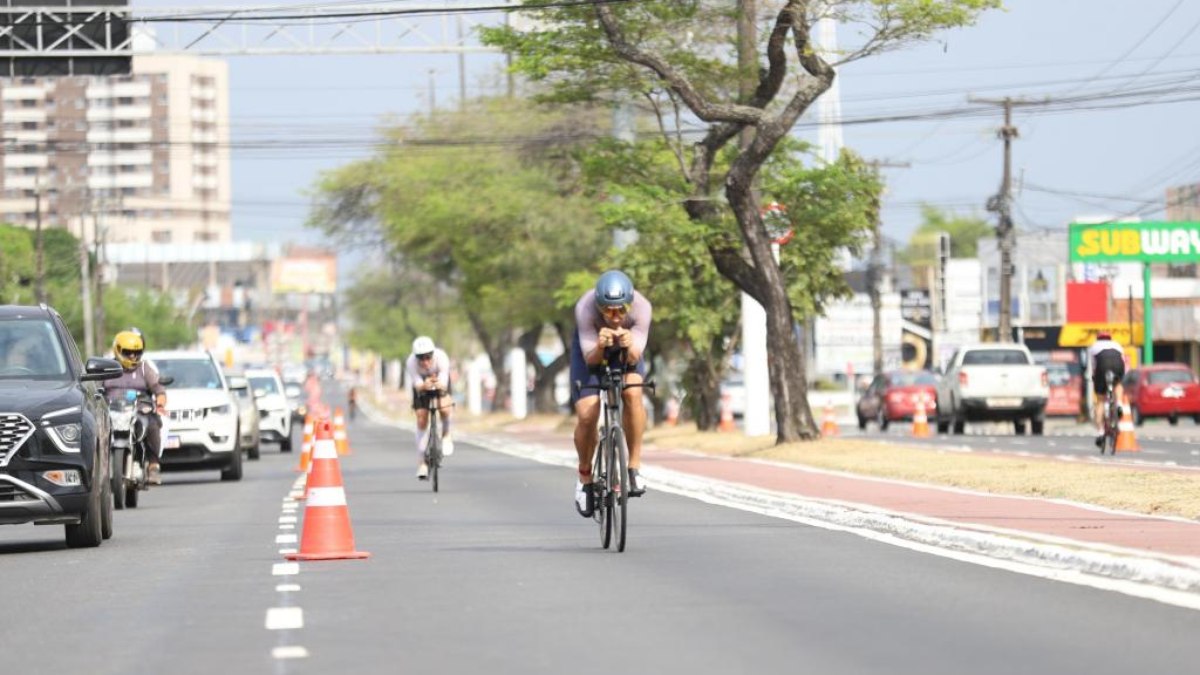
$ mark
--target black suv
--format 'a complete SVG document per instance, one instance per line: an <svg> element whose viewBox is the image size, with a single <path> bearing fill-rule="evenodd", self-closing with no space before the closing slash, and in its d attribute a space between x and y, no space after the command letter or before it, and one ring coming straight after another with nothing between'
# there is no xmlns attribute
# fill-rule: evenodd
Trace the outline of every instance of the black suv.
<svg viewBox="0 0 1200 675"><path fill-rule="evenodd" d="M59 314L45 305L35 306L0 306L0 524L63 523L68 547L95 547L112 534L112 501L109 473L110 426L107 402L97 381L121 376L121 365L113 359L91 358L84 365L76 344Z"/></svg>

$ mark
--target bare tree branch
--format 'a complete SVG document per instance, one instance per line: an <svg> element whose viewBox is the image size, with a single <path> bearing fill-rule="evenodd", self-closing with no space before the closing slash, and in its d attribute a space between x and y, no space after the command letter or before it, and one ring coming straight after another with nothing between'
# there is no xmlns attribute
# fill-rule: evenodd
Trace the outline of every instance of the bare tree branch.
<svg viewBox="0 0 1200 675"><path fill-rule="evenodd" d="M652 92L647 91L643 93L649 102L654 112L660 131L675 157L683 176L690 181L689 173L679 140L678 119L678 110L676 106L676 139L671 139L671 133L666 128L661 107Z"/></svg>

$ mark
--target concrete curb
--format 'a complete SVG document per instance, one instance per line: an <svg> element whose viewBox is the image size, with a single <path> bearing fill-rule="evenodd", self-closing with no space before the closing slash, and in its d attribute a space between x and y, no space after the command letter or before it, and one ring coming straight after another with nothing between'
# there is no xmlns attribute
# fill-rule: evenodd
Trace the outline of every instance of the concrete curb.
<svg viewBox="0 0 1200 675"><path fill-rule="evenodd" d="M1083 584L1086 577L1187 593L1187 597L1173 598L1170 603L1200 609L1200 559L1160 555L1144 551L1039 536L1031 533L974 529L966 525L884 510L862 504L816 499L695 476L646 464L642 472L653 489L694 498L711 503L861 535L887 543L904 543L916 548L954 552L966 558L980 558L1038 570L1040 576ZM567 448L556 448L489 435L455 433L461 440L496 452L568 468L574 467L575 457ZM392 421L378 410L371 410L372 420L410 430L415 426ZM1112 588L1135 595L1147 595L1128 588Z"/></svg>

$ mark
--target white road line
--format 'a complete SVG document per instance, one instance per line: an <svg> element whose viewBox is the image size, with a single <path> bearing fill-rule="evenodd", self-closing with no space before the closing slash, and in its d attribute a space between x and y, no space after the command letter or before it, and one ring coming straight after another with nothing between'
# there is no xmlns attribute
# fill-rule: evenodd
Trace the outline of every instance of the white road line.
<svg viewBox="0 0 1200 675"><path fill-rule="evenodd" d="M295 548L281 548L278 552L282 555L286 555L296 553L299 551Z"/></svg>
<svg viewBox="0 0 1200 675"><path fill-rule="evenodd" d="M277 563L272 566L272 574L275 576L287 576L299 574L299 564L294 562L288 562L286 563Z"/></svg>
<svg viewBox="0 0 1200 675"><path fill-rule="evenodd" d="M300 659L308 657L308 652L303 646L285 646L283 647L277 647L272 650L272 657L276 659Z"/></svg>
<svg viewBox="0 0 1200 675"><path fill-rule="evenodd" d="M280 524L279 527L280 530L294 530L296 526L294 525L296 524Z"/></svg>
<svg viewBox="0 0 1200 675"><path fill-rule="evenodd" d="M281 534L276 536L275 543L278 544L282 544L297 543L298 539L296 534Z"/></svg>
<svg viewBox="0 0 1200 675"><path fill-rule="evenodd" d="M303 610L299 607L279 607L268 609L266 614L265 627L269 630L289 630L302 628L304 624L303 619Z"/></svg>
<svg viewBox="0 0 1200 675"><path fill-rule="evenodd" d="M297 516L281 516L278 522L282 524L289 523L293 523L293 524L297 522Z"/></svg>
<svg viewBox="0 0 1200 675"><path fill-rule="evenodd" d="M275 587L276 592L296 592L301 590L301 586L297 584L280 584Z"/></svg>

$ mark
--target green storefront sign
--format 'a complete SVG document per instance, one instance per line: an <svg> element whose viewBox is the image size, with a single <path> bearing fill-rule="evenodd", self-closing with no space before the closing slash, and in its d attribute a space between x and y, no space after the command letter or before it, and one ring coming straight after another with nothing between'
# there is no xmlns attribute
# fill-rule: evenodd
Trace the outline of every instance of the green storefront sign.
<svg viewBox="0 0 1200 675"><path fill-rule="evenodd" d="M1072 224L1070 228L1070 261L1075 262L1124 262L1171 263L1200 261L1200 222L1139 222L1135 223Z"/></svg>
<svg viewBox="0 0 1200 675"><path fill-rule="evenodd" d="M1151 288L1151 263L1187 263L1200 262L1200 222L1113 222L1100 224L1072 223L1069 229L1069 258L1071 262L1093 263L1142 262L1143 266L1143 325L1144 331L1143 364L1153 363L1153 306Z"/></svg>

